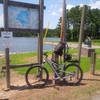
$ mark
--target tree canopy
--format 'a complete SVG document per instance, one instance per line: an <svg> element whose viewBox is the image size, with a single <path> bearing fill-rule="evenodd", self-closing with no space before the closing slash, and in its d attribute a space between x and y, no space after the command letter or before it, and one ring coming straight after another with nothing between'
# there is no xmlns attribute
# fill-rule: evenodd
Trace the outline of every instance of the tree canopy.
<svg viewBox="0 0 100 100"><path fill-rule="evenodd" d="M100 39L100 9L91 9L91 7L87 6L85 6L86 10L85 11L85 15L84 30L84 39L88 36L89 36L94 39ZM78 6L74 7L69 10L67 10L67 14L66 19L67 20L66 23L66 38L69 40L74 40L72 41L78 40L79 36L79 34L81 19L82 7ZM56 29L58 32L59 33L61 23L61 19L60 17L59 22Z"/></svg>

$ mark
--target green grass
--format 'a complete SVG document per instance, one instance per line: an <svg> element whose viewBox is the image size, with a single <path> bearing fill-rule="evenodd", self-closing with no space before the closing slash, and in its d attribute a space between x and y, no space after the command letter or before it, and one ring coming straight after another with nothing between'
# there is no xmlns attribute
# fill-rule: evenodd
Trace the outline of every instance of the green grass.
<svg viewBox="0 0 100 100"><path fill-rule="evenodd" d="M25 59L36 56L36 55L35 51L34 53L29 53L17 54L11 55L10 60L11 58L11 64L15 65L16 64L26 64L27 62L23 60Z"/></svg>
<svg viewBox="0 0 100 100"><path fill-rule="evenodd" d="M26 62L25 59L36 56L36 53L26 53L22 54L16 54L11 56L11 65L24 64L26 64L30 62ZM28 68L26 67L22 68L15 68L14 70L18 72L18 73L22 75L25 74Z"/></svg>
<svg viewBox="0 0 100 100"><path fill-rule="evenodd" d="M24 64L31 63L27 61L26 63L25 59L33 57L37 55L36 53L24 53L22 54L15 54L10 56L11 65L22 64ZM84 57L82 57L81 62L81 66L84 72L88 72L90 68L90 58ZM17 68L13 70L16 71L20 74L25 74L27 69L29 68L25 67L26 68ZM96 70L100 70L100 58L97 58L96 63ZM0 67L5 65L5 61L4 58L2 59L0 59ZM77 53L77 50L75 49L70 49L69 52L70 53L73 55L73 54ZM50 73L51 71L51 69L46 63L45 66L48 70ZM100 55L100 49L96 49L97 56L98 55ZM48 50L49 53L47 54L51 54L53 52L49 51ZM78 57L74 55L76 58Z"/></svg>
<svg viewBox="0 0 100 100"><path fill-rule="evenodd" d="M99 55L100 55L100 48L96 49L96 54Z"/></svg>
<svg viewBox="0 0 100 100"><path fill-rule="evenodd" d="M100 40L93 40L92 43L93 45L97 45L100 46Z"/></svg>

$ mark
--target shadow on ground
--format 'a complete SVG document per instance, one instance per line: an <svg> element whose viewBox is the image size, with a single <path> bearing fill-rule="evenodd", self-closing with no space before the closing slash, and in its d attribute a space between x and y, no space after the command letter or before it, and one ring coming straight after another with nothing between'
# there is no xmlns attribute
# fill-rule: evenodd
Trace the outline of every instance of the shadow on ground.
<svg viewBox="0 0 100 100"><path fill-rule="evenodd" d="M87 85L85 83L81 83L76 85L74 84L63 81L57 81L56 84L52 84L52 80L49 80L47 85L43 86L39 84L38 84L34 86L29 86L25 85L21 86L11 86L10 89L13 90L19 90L20 91L30 89L41 89L45 88L54 87L55 88L57 86L76 86Z"/></svg>

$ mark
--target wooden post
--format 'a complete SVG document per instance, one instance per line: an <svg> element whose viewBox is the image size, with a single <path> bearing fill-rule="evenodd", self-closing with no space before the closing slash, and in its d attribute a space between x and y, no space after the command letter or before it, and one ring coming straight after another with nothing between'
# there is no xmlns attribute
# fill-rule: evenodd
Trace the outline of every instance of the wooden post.
<svg viewBox="0 0 100 100"><path fill-rule="evenodd" d="M9 48L7 48L6 47L5 52L6 66L6 89L4 90L9 90L10 88L10 74L9 61L10 63L9 56ZM4 30L7 31L8 27L8 1L10 0L3 0L3 4L4 12Z"/></svg>
<svg viewBox="0 0 100 100"><path fill-rule="evenodd" d="M40 7L39 20L39 26L40 32L38 36L38 60L39 64L42 64L43 60L43 24L44 10L44 0L39 0Z"/></svg>
<svg viewBox="0 0 100 100"><path fill-rule="evenodd" d="M97 53L93 52L91 54L91 74L94 75L95 73L96 60L96 54Z"/></svg>
<svg viewBox="0 0 100 100"><path fill-rule="evenodd" d="M80 29L79 42L79 50L78 54L79 66L80 64L81 58L81 54L82 44L84 31L84 24L85 12L85 5L82 10L82 14L81 21Z"/></svg>
<svg viewBox="0 0 100 100"><path fill-rule="evenodd" d="M9 90L10 88L10 67L9 69L10 65L9 54L9 48L7 48L5 49L5 53L6 65L6 90Z"/></svg>
<svg viewBox="0 0 100 100"><path fill-rule="evenodd" d="M60 39L61 37L61 42L65 42L65 38L66 28L66 0L63 0L63 7L62 12L62 16L61 29L61 34Z"/></svg>
<svg viewBox="0 0 100 100"><path fill-rule="evenodd" d="M4 14L4 30L6 31L8 27L8 0L3 0L3 4Z"/></svg>
<svg viewBox="0 0 100 100"><path fill-rule="evenodd" d="M66 42L65 38L66 28L66 0L63 0L62 5L63 3L62 11L62 15L61 28L61 32L60 39L61 37L61 42ZM64 55L63 58L65 62L65 58L66 46L64 48Z"/></svg>

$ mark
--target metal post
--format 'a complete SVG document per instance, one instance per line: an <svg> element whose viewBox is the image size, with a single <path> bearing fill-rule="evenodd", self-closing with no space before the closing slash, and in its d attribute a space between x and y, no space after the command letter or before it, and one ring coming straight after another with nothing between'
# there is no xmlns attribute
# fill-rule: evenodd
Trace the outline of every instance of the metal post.
<svg viewBox="0 0 100 100"><path fill-rule="evenodd" d="M85 5L82 10L82 14L81 21L80 29L79 42L79 51L78 56L79 64L80 66L81 56L82 43L84 31L84 24L85 12Z"/></svg>
<svg viewBox="0 0 100 100"><path fill-rule="evenodd" d="M38 61L40 65L43 61L43 24L44 10L44 0L39 0L40 8L39 21L39 26L40 32L38 36Z"/></svg>

